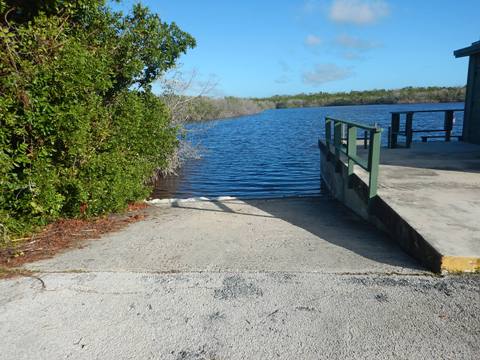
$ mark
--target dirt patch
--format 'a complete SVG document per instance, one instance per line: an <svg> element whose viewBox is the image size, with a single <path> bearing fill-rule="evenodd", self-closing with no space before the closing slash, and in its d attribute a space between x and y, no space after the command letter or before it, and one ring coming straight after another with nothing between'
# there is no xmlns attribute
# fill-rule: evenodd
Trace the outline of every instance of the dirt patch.
<svg viewBox="0 0 480 360"><path fill-rule="evenodd" d="M300 311L313 312L317 311L317 309L313 307L307 306L299 306L295 308L295 310Z"/></svg>
<svg viewBox="0 0 480 360"><path fill-rule="evenodd" d="M243 278L237 275L233 275L225 278L223 282L223 287L219 289L215 289L214 296L216 299L227 300L235 299L241 297L246 297L251 296L256 297L263 296L263 291L254 284L246 282Z"/></svg>
<svg viewBox="0 0 480 360"><path fill-rule="evenodd" d="M225 315L218 311L213 313L209 315L208 316L208 317L210 321L223 320L225 319Z"/></svg>
<svg viewBox="0 0 480 360"><path fill-rule="evenodd" d="M383 293L380 293L375 295L375 300L377 300L377 301L382 303L383 302L388 302L389 300L388 301L388 297L387 295Z"/></svg>
<svg viewBox="0 0 480 360"><path fill-rule="evenodd" d="M130 204L126 213L90 219L61 219L45 227L42 231L27 238L19 239L13 241L11 246L0 248L0 270L4 268L0 273L0 278L10 277L22 274L15 271L8 270L8 268L14 268L30 262L51 257L63 250L76 247L81 247L84 240L95 239L99 238L104 234L117 231L125 227L129 224L143 219L147 216L145 209L149 206L143 203Z"/></svg>
<svg viewBox="0 0 480 360"><path fill-rule="evenodd" d="M217 359L217 357L215 353L215 351L207 349L207 345L204 345L193 351L191 350L183 350L177 353L176 360L212 360ZM171 353L173 356L175 353L173 350Z"/></svg>

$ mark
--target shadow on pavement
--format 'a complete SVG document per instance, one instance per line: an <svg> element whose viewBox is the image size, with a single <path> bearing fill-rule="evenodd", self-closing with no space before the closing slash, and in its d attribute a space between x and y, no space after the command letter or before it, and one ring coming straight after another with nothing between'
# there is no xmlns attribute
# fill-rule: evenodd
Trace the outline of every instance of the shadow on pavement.
<svg viewBox="0 0 480 360"><path fill-rule="evenodd" d="M403 251L394 241L371 225L367 223L337 201L328 197L317 197L313 198L298 198L214 201L208 208L198 202L175 204L171 206L202 211L209 211L256 217L272 218L279 219L301 228L318 237L318 241L326 241L333 245L338 246L353 252L363 257L377 262L422 271L426 270L418 262ZM243 204L249 205L246 212L244 206L239 206Z"/></svg>

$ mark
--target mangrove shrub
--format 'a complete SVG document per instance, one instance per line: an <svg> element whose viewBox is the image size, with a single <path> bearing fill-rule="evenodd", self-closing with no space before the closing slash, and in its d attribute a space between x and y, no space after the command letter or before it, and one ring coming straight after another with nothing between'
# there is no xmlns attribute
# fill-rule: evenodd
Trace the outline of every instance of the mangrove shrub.
<svg viewBox="0 0 480 360"><path fill-rule="evenodd" d="M177 143L177 130L171 123L169 114L163 102L151 92L151 83L173 66L180 55L195 46L195 40L173 23L167 24L143 6L137 4L127 16L113 11L102 0L86 0L74 1L54 0L0 1L0 232L11 234L25 233L58 217L92 216L122 209L128 202L143 198L150 192L146 182L156 170L167 166L167 162Z"/></svg>

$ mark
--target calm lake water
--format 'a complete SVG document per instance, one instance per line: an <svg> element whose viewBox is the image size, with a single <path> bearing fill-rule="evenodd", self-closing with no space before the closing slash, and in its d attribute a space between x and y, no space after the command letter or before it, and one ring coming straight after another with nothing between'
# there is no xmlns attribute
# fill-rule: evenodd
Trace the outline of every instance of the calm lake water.
<svg viewBox="0 0 480 360"><path fill-rule="evenodd" d="M390 111L463 108L463 103L445 103L439 104L372 105L269 110L259 114L231 119L211 121L189 125L187 138L198 148L201 158L189 161L180 172L178 176L172 176L159 182L152 196L154 198L173 198L233 196L241 198L261 198L299 196L321 196L320 175L320 155L318 147L318 139L324 137L324 118L328 115L336 118L360 121L367 124L377 123L384 128L383 141L386 145L387 131L390 121ZM443 128L443 113L421 113L414 116L414 128ZM463 112L457 112L453 134L460 134L463 120Z"/></svg>

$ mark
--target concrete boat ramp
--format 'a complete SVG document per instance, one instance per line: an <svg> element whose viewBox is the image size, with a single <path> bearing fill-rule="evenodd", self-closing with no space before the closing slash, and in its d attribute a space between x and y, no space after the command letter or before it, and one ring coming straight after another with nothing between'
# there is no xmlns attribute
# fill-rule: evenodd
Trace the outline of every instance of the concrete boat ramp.
<svg viewBox="0 0 480 360"><path fill-rule="evenodd" d="M441 256L441 267L446 270L469 271L480 270L480 145L457 142L435 142L431 143L414 143L411 149L390 149L384 151L380 174L380 182L379 195L413 227Z"/></svg>
<svg viewBox="0 0 480 360"><path fill-rule="evenodd" d="M387 233L401 245L403 249L416 258L427 267L436 272L474 272L480 270L480 146L461 142L433 142L429 143L412 143L411 148L382 149L378 181L378 194L372 201L366 200L368 173L357 167L353 175L348 179L346 162L341 161L340 167L327 159L328 149L324 143L319 143L322 150L322 174L329 188L337 198L361 216ZM362 156L367 156L359 146L358 153Z"/></svg>
<svg viewBox="0 0 480 360"><path fill-rule="evenodd" d="M0 280L0 353L2 359L260 359L415 359L438 358L477 359L480 351L480 278L476 275L439 277L432 274L386 236L335 200L327 198L302 198L298 199L197 201L186 201L158 204L147 209L147 218L120 231L82 244L79 248L27 266L36 276Z"/></svg>

